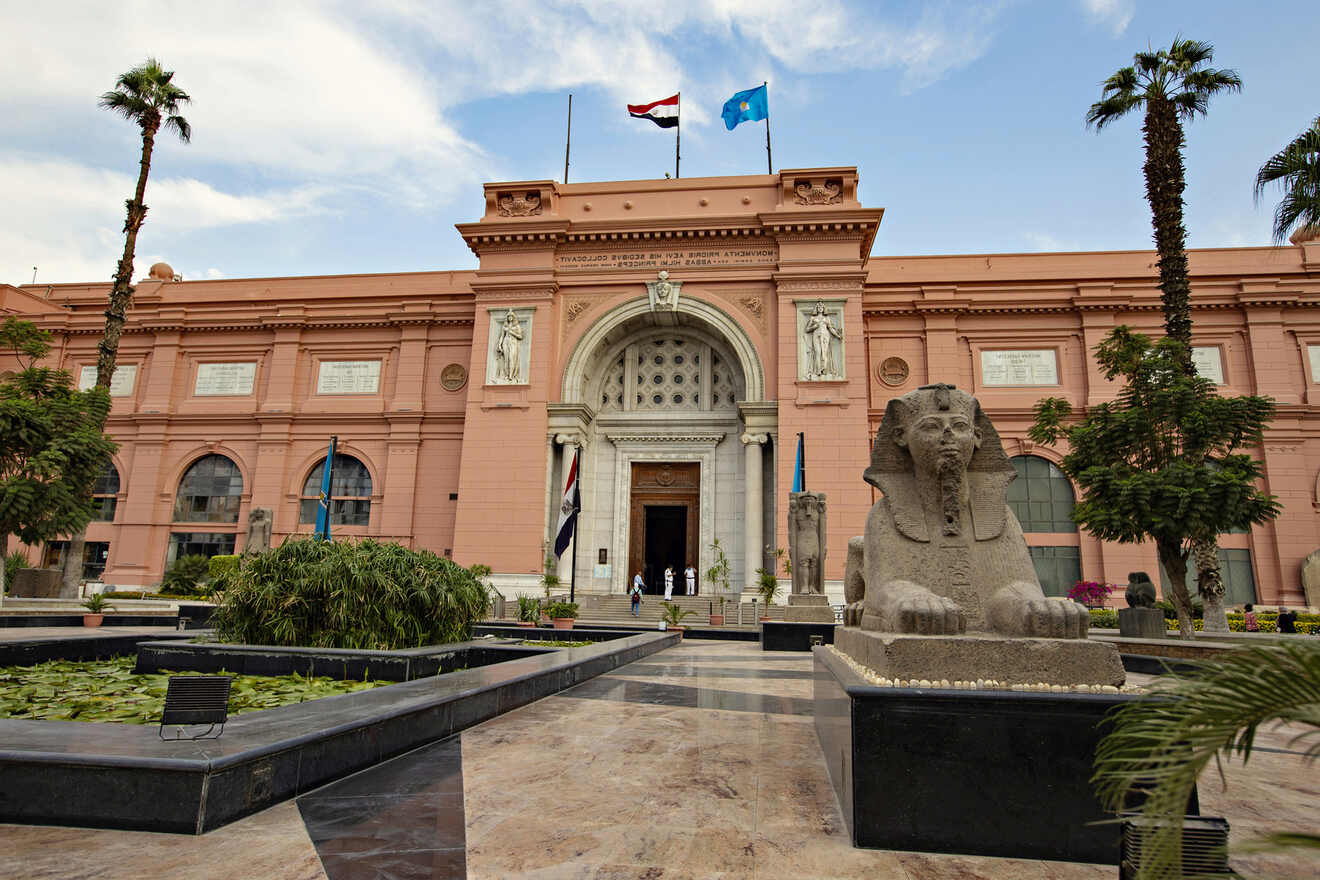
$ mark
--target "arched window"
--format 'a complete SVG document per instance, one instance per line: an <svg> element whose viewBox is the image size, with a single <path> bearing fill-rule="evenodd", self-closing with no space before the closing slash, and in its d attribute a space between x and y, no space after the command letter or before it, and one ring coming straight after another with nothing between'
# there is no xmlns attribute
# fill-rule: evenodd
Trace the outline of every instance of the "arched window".
<svg viewBox="0 0 1320 880"><path fill-rule="evenodd" d="M174 522L198 522L237 523L243 484L241 473L233 461L223 455L209 454L199 459L189 468L180 482L176 496Z"/></svg>
<svg viewBox="0 0 1320 880"><path fill-rule="evenodd" d="M107 461L106 465L94 483L92 493L93 499L96 505L96 513L92 520L96 521L113 522L117 505L117 495L120 490L120 478L117 470L112 462Z"/></svg>
<svg viewBox="0 0 1320 880"><path fill-rule="evenodd" d="M331 525L356 525L365 526L369 524L372 484L370 473L362 462L350 455L335 453L330 491L331 498L330 519ZM300 523L315 523L324 472L324 458L312 470L305 481L301 495Z"/></svg>
<svg viewBox="0 0 1320 880"><path fill-rule="evenodd" d="M1071 483L1061 470L1048 460L1034 456L1017 456L1010 459L1019 477L1008 485L1007 500L1022 526L1024 532L1046 532L1050 533L1077 532L1077 526L1070 517L1075 503Z"/></svg>

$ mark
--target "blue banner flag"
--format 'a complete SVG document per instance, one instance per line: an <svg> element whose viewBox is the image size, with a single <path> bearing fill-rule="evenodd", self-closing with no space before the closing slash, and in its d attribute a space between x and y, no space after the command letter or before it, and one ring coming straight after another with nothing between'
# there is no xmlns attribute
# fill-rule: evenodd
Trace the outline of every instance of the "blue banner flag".
<svg viewBox="0 0 1320 880"><path fill-rule="evenodd" d="M804 433L799 431L792 487L791 491L796 493L805 491L804 454Z"/></svg>
<svg viewBox="0 0 1320 880"><path fill-rule="evenodd" d="M759 121L768 118L768 87L764 85L735 93L723 106L722 117L728 130L732 130L740 123L746 121Z"/></svg>
<svg viewBox="0 0 1320 880"><path fill-rule="evenodd" d="M330 533L331 485L334 458L337 444L337 436L332 436L323 469L323 475L317 509L314 540L331 540Z"/></svg>

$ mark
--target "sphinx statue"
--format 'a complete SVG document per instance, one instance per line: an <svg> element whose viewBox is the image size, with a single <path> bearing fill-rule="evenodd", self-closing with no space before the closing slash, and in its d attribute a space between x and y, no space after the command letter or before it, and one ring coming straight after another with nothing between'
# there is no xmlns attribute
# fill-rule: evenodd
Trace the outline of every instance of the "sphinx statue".
<svg viewBox="0 0 1320 880"><path fill-rule="evenodd" d="M969 631L1021 637L1085 639L1090 618L1079 604L1044 597L1017 519L1006 503L1006 487L1017 476L990 421L972 395L945 384L928 385L889 402L863 478L883 493L868 515L860 549L850 543L846 623L871 631L924 635L957 635Z"/></svg>

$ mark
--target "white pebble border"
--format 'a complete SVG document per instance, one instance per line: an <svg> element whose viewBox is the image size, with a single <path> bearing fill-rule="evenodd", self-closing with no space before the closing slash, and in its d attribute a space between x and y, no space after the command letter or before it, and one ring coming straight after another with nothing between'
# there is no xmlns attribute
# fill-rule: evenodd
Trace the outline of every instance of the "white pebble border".
<svg viewBox="0 0 1320 880"><path fill-rule="evenodd" d="M881 687L910 688L931 688L961 690L999 690L1024 692L1075 693L1100 694L1144 694L1148 692L1146 688L1129 685L1118 687L1110 685L1059 685L1040 682L1031 684L1009 684L990 679L978 679L974 681L961 681L914 679L891 679L882 677L833 646L825 646L871 684Z"/></svg>

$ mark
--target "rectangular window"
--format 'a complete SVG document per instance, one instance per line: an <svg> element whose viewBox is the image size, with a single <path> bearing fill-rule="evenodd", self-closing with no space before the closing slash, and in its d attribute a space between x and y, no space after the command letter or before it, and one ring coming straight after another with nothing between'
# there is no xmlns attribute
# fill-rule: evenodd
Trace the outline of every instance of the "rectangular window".
<svg viewBox="0 0 1320 880"><path fill-rule="evenodd" d="M354 499L331 498L330 521L332 525L356 525L365 526L369 524L370 508L370 498ZM300 524L315 523L319 503L318 499L305 499L301 501Z"/></svg>
<svg viewBox="0 0 1320 880"><path fill-rule="evenodd" d="M1067 546L1043 547L1028 547L1039 580L1045 596L1066 596L1075 583L1081 579L1080 548Z"/></svg>
<svg viewBox="0 0 1320 880"><path fill-rule="evenodd" d="M109 542L93 542L89 541L84 544L82 580L101 580L108 558ZM69 545L69 541L51 541L46 543L43 554L42 565L47 568L62 568Z"/></svg>
<svg viewBox="0 0 1320 880"><path fill-rule="evenodd" d="M229 555L234 553L236 535L232 533L216 533L172 532L166 560L166 566L173 564L179 557L189 555L201 555L209 558L218 555Z"/></svg>
<svg viewBox="0 0 1320 880"><path fill-rule="evenodd" d="M1217 555L1220 568L1220 574L1225 586L1225 594L1224 601L1227 606L1258 602L1254 578L1250 549L1228 549L1220 548ZM1198 570L1193 560L1189 556L1186 578L1187 589L1194 602L1199 602L1197 587ZM1162 593L1167 594L1169 586L1169 580L1161 565L1161 581Z"/></svg>

